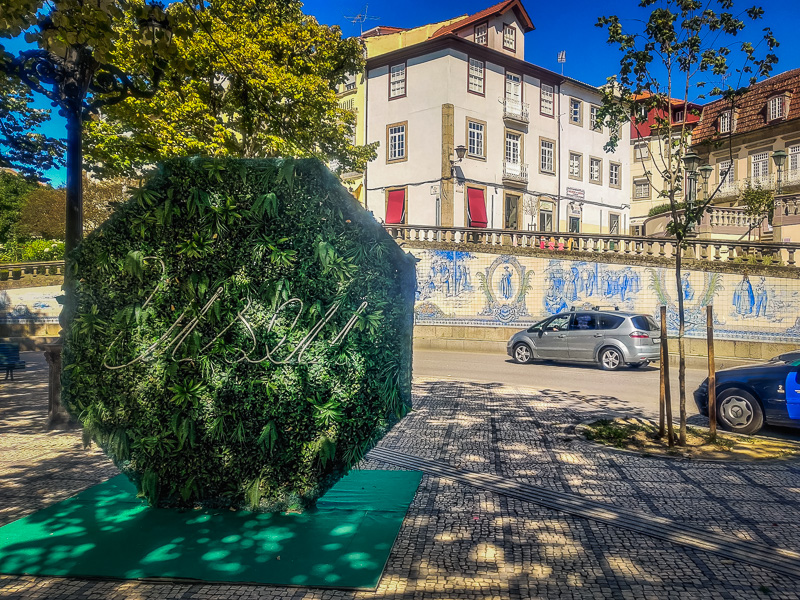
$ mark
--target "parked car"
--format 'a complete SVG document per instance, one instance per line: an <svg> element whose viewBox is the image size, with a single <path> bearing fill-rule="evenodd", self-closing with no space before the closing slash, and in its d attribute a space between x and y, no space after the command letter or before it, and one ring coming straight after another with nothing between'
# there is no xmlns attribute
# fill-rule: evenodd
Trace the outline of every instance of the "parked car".
<svg viewBox="0 0 800 600"><path fill-rule="evenodd" d="M616 311L590 310L561 312L513 335L507 345L507 353L518 363L527 363L537 359L574 361L579 362L595 362L604 370L614 370L626 364L636 368L660 359L660 328L649 315Z"/></svg>
<svg viewBox="0 0 800 600"><path fill-rule="evenodd" d="M800 383L798 383L798 370L800 370L800 352L791 352L776 357L765 363L721 370L716 373L716 404L717 422L721 428L739 433L750 434L757 432L766 423L773 425L800 427ZM708 378L694 391L694 399L699 412L708 417Z"/></svg>

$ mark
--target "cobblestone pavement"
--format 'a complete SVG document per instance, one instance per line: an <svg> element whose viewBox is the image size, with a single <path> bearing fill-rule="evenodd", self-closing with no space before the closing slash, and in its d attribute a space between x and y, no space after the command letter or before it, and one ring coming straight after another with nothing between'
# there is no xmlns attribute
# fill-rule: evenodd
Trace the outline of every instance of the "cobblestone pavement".
<svg viewBox="0 0 800 600"><path fill-rule="evenodd" d="M499 599L503 598L626 599L799 599L800 581L745 564L475 488L445 478L425 475L398 537L377 591L370 592L205 584L74 580L0 575L0 598L194 599L265 598L320 599ZM718 532L780 548L800 551L800 462L782 461L733 464L656 459L605 449L576 439L571 430L576 423L607 413L607 408L558 391L449 381L416 380L415 409L380 443L381 447L475 471L676 520L681 523ZM0 382L0 524L7 523L110 477L117 472L97 449L83 450L78 432L41 433L46 402L44 361L19 375L16 383ZM364 468L397 468L368 458Z"/></svg>

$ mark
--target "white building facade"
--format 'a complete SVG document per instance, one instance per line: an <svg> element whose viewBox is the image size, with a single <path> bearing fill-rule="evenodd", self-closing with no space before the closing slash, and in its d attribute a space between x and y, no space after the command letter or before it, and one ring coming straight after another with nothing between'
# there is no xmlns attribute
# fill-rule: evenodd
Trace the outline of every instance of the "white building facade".
<svg viewBox="0 0 800 600"><path fill-rule="evenodd" d="M602 148L608 140L608 129L595 127L593 117L602 97L597 89L523 61L527 17L518 3L509 3L504 13L459 22L425 41L368 60L366 75L366 142L379 142L378 157L367 166L365 206L387 224L620 234L627 232L630 196L629 157L629 131L625 130L616 152L608 153ZM458 162L455 149L463 145L465 157Z"/></svg>

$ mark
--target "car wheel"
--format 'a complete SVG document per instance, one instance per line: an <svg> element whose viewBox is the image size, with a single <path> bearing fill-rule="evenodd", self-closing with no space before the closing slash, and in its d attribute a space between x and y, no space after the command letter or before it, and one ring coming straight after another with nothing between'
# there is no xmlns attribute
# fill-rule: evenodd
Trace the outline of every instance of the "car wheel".
<svg viewBox="0 0 800 600"><path fill-rule="evenodd" d="M649 360L647 360L637 363L631 363L629 366L634 369L649 365Z"/></svg>
<svg viewBox="0 0 800 600"><path fill-rule="evenodd" d="M533 354L530 348L527 344L523 343L518 343L513 349L513 355L514 361L520 364L530 363L533 359Z"/></svg>
<svg viewBox="0 0 800 600"><path fill-rule="evenodd" d="M617 370L623 363L623 357L620 351L612 347L606 347L601 350L599 358L600 367L604 370Z"/></svg>
<svg viewBox="0 0 800 600"><path fill-rule="evenodd" d="M726 430L744 434L753 434L762 428L764 420L763 412L759 403L750 393L740 389L729 389L720 393L717 399L717 416L720 427Z"/></svg>

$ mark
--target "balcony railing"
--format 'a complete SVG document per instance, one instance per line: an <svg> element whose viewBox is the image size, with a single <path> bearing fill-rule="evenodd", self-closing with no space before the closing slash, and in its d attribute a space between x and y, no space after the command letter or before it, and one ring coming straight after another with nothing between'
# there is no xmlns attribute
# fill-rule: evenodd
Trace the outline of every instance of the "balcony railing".
<svg viewBox="0 0 800 600"><path fill-rule="evenodd" d="M508 183L527 184L528 180L527 164L504 161L503 166L503 174L502 178L504 183Z"/></svg>
<svg viewBox="0 0 800 600"><path fill-rule="evenodd" d="M528 104L516 100L506 99L503 100L503 119L514 121L524 124L529 124L529 109Z"/></svg>
<svg viewBox="0 0 800 600"><path fill-rule="evenodd" d="M728 184L722 185L714 198L722 198L734 196L738 196L741 192L749 186L754 187L761 187L762 189L773 190L777 190L777 178L776 174L771 174L764 176L743 178ZM794 169L792 170L786 170L781 177L781 187L800 185L800 169ZM709 186L709 192L713 192L717 186Z"/></svg>
<svg viewBox="0 0 800 600"><path fill-rule="evenodd" d="M501 250L505 248L528 248L556 252L577 252L628 257L674 259L680 248L674 238L656 238L636 236L544 232L490 229L450 228L408 225L384 225L385 229L397 240L413 247L415 243L461 244L468 243L486 247L487 251ZM800 244L784 243L758 243L741 241L690 239L685 241L685 247L681 256L716 263L742 263L764 266L779 266L797 268L796 256L800 249Z"/></svg>

